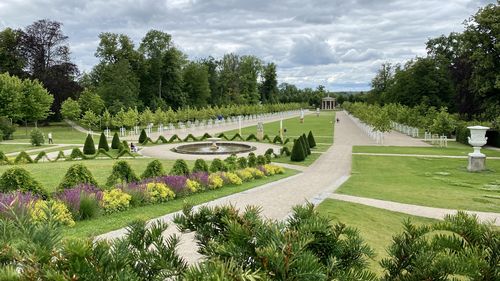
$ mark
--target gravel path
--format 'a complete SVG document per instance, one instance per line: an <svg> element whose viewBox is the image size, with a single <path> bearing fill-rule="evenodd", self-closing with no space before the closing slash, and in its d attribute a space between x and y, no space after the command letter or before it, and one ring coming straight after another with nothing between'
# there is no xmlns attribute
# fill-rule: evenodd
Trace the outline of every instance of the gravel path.
<svg viewBox="0 0 500 281"><path fill-rule="evenodd" d="M438 208L407 204L362 197L353 196L341 194L332 194L330 198L338 200L356 203L397 212L418 216L437 219L443 219L447 215L452 214L456 214L458 210L450 209ZM500 213L473 211L466 211L467 213L477 215L482 222L493 221L495 225L500 226Z"/></svg>

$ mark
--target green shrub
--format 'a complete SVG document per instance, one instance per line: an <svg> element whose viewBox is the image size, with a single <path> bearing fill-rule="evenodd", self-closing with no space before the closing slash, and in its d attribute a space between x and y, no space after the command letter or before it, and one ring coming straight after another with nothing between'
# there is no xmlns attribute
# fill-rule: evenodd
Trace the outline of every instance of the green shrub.
<svg viewBox="0 0 500 281"><path fill-rule="evenodd" d="M258 142L259 141L257 137L256 138L255 133L254 135L253 133L249 135L246 139L246 141L254 141Z"/></svg>
<svg viewBox="0 0 500 281"><path fill-rule="evenodd" d="M294 144L291 153L291 161L298 162L304 161L306 156L305 153L303 144L300 140L300 138L296 140L295 139Z"/></svg>
<svg viewBox="0 0 500 281"><path fill-rule="evenodd" d="M117 149L119 148L120 140L119 136L117 132L115 132L115 133L112 140L111 147L113 149Z"/></svg>
<svg viewBox="0 0 500 281"><path fill-rule="evenodd" d="M266 164L270 164L272 161L272 159L271 154L266 154L264 155L266 162Z"/></svg>
<svg viewBox="0 0 500 281"><path fill-rule="evenodd" d="M157 143L160 142L166 144L164 143L168 143L168 141L164 136L160 135L158 138Z"/></svg>
<svg viewBox="0 0 500 281"><path fill-rule="evenodd" d="M286 154L284 155L289 156L291 155L291 152L288 147L284 146L283 146L280 151L280 155Z"/></svg>
<svg viewBox="0 0 500 281"><path fill-rule="evenodd" d="M145 179L148 178L153 178L161 176L166 174L162 164L159 160L154 160L150 162L149 163L141 176L141 178Z"/></svg>
<svg viewBox="0 0 500 281"><path fill-rule="evenodd" d="M141 144L143 144L147 141L148 137L146 133L145 129L142 129L140 134L138 142Z"/></svg>
<svg viewBox="0 0 500 281"><path fill-rule="evenodd" d="M58 187L58 189L66 189L74 187L80 184L89 184L97 186L97 182L92 175L91 171L83 164L75 164L70 166Z"/></svg>
<svg viewBox="0 0 500 281"><path fill-rule="evenodd" d="M31 129L30 136L31 144L34 146L40 146L44 144L45 140L44 135L42 131L38 129L33 129L32 131Z"/></svg>
<svg viewBox="0 0 500 281"><path fill-rule="evenodd" d="M73 148L73 149L70 155L67 159L68 160L74 160L79 158L82 159L87 159L87 158L79 148Z"/></svg>
<svg viewBox="0 0 500 281"><path fill-rule="evenodd" d="M58 155L56 157L53 161L56 161L62 158L62 159L66 159L66 157L64 153L64 151L59 151Z"/></svg>
<svg viewBox="0 0 500 281"><path fill-rule="evenodd" d="M33 159L24 151L21 151L16 157L14 161L15 164L21 164L30 163L34 163Z"/></svg>
<svg viewBox="0 0 500 281"><path fill-rule="evenodd" d="M217 135L218 138L223 138L221 139L229 140L227 136L223 133L219 133L221 134Z"/></svg>
<svg viewBox="0 0 500 281"><path fill-rule="evenodd" d="M311 152L307 149L309 149L309 145L308 145L306 140L305 140L304 136L300 136L299 139L299 140L303 147L304 153L305 151L305 156L307 157L310 153Z"/></svg>
<svg viewBox="0 0 500 281"><path fill-rule="evenodd" d="M239 169L243 169L248 167L248 162L246 157L239 157L237 160L237 164Z"/></svg>
<svg viewBox="0 0 500 281"><path fill-rule="evenodd" d="M110 149L108 144L107 139L104 133L101 133L98 147L100 149L104 149L105 151L109 151L109 149Z"/></svg>
<svg viewBox="0 0 500 281"><path fill-rule="evenodd" d="M12 163L8 157L1 151L0 152L0 165L12 164Z"/></svg>
<svg viewBox="0 0 500 281"><path fill-rule="evenodd" d="M95 197L82 194L80 198L80 201L78 213L76 219L80 220L84 220L91 219L98 216L100 214L101 210L98 200Z"/></svg>
<svg viewBox="0 0 500 281"><path fill-rule="evenodd" d="M233 171L237 169L237 158L236 154L231 154L230 156L225 159L224 160L226 166L229 171Z"/></svg>
<svg viewBox="0 0 500 281"><path fill-rule="evenodd" d="M3 140L9 140L13 138L13 133L14 133L16 129L16 125L11 123L10 119L6 117L0 117L0 141Z"/></svg>
<svg viewBox="0 0 500 281"><path fill-rule="evenodd" d="M236 133L230 140L232 141L236 139L238 139L242 141L244 141L244 138L238 133Z"/></svg>
<svg viewBox="0 0 500 281"><path fill-rule="evenodd" d="M171 169L169 174L172 175L189 175L189 168L186 162L182 159L177 159Z"/></svg>
<svg viewBox="0 0 500 281"><path fill-rule="evenodd" d="M107 181L107 186L112 186L116 184L118 180L122 183L128 183L136 181L140 180L139 179L134 172L128 162L121 160L114 163L111 174L108 178Z"/></svg>
<svg viewBox="0 0 500 281"><path fill-rule="evenodd" d="M302 135L302 139L304 143L305 148L308 156L309 155L311 154L310 145L306 136L305 133Z"/></svg>
<svg viewBox="0 0 500 281"><path fill-rule="evenodd" d="M47 199L48 193L43 188L40 183L33 178L29 172L24 169L20 167L12 167L4 172L0 178L0 192L7 193L13 191L30 192L41 196Z"/></svg>
<svg viewBox="0 0 500 281"><path fill-rule="evenodd" d="M188 142L189 140L196 141L198 140L195 136L190 133L190 134L187 135L183 140L184 142Z"/></svg>
<svg viewBox="0 0 500 281"><path fill-rule="evenodd" d="M111 159L114 159L114 157L107 152L107 151L102 148L99 148L97 152L93 157L94 159L98 157L99 156L104 155Z"/></svg>
<svg viewBox="0 0 500 281"><path fill-rule="evenodd" d="M313 135L312 131L309 131L308 137L307 138L309 145L310 148L312 148L316 147L316 144L315 139Z"/></svg>
<svg viewBox="0 0 500 281"><path fill-rule="evenodd" d="M266 134L264 135L262 140L267 140L268 142L272 142L272 141L268 135Z"/></svg>
<svg viewBox="0 0 500 281"><path fill-rule="evenodd" d="M274 152L273 148L270 148L266 150L264 154L267 155L273 155L274 153Z"/></svg>
<svg viewBox="0 0 500 281"><path fill-rule="evenodd" d="M130 152L130 148L127 142L128 141L123 140L121 143L121 145L119 147L118 152L121 153L122 151L126 151Z"/></svg>
<svg viewBox="0 0 500 281"><path fill-rule="evenodd" d="M282 138L278 135L276 136L275 137L272 142L274 143L278 143L282 144L283 142Z"/></svg>
<svg viewBox="0 0 500 281"><path fill-rule="evenodd" d="M249 152L248 159L248 167L256 167L257 163L257 159L255 155L255 153L251 152L250 154Z"/></svg>
<svg viewBox="0 0 500 281"><path fill-rule="evenodd" d="M132 154L129 150L125 149L124 149L120 151L116 157L116 159L118 159L126 155L130 157L136 158L134 157L136 156Z"/></svg>
<svg viewBox="0 0 500 281"><path fill-rule="evenodd" d="M212 160L209 171L213 173L221 171L225 171L226 169L224 162L220 159L218 158L216 158Z"/></svg>
<svg viewBox="0 0 500 281"><path fill-rule="evenodd" d="M292 140L290 138L286 138L283 142L282 144L285 145Z"/></svg>
<svg viewBox="0 0 500 281"><path fill-rule="evenodd" d="M262 155L258 155L260 156L257 156L257 165L260 166L265 165L267 161L266 162L266 158Z"/></svg>
<svg viewBox="0 0 500 281"><path fill-rule="evenodd" d="M86 155L92 155L96 153L95 145L93 139L93 138L91 134L88 134L84 144L83 153Z"/></svg>
<svg viewBox="0 0 500 281"><path fill-rule="evenodd" d="M177 134L175 134L167 141L170 143L174 142L176 140L181 141L183 140L179 138Z"/></svg>
<svg viewBox="0 0 500 281"><path fill-rule="evenodd" d="M193 173L198 172L208 172L209 170L209 168L205 160L203 159L197 159L194 164L194 166L192 170Z"/></svg>
<svg viewBox="0 0 500 281"><path fill-rule="evenodd" d="M199 139L202 141L208 138L209 138L213 137L209 134L207 133L203 133L205 134Z"/></svg>

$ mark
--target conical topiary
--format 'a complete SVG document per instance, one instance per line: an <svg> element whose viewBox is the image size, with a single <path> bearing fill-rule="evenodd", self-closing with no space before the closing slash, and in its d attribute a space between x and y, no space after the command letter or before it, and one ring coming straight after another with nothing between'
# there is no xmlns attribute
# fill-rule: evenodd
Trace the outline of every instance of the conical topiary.
<svg viewBox="0 0 500 281"><path fill-rule="evenodd" d="M113 149L117 149L119 148L120 140L117 132L115 132L115 133L112 140L111 148Z"/></svg>
<svg viewBox="0 0 500 281"><path fill-rule="evenodd" d="M145 143L146 142L148 137L145 130L143 129L142 129L140 134L138 142L141 144Z"/></svg>
<svg viewBox="0 0 500 281"><path fill-rule="evenodd" d="M86 155L92 155L96 153L95 145L91 134L88 134L84 144L83 153Z"/></svg>
<svg viewBox="0 0 500 281"><path fill-rule="evenodd" d="M190 174L189 168L186 162L182 159L177 159L171 169L169 174L172 175L182 175L186 176Z"/></svg>
<svg viewBox="0 0 500 281"><path fill-rule="evenodd" d="M209 170L209 168L207 164L204 159L197 159L194 164L194 166L192 170L193 173L198 172L208 172Z"/></svg>
<svg viewBox="0 0 500 281"><path fill-rule="evenodd" d="M302 139L304 143L307 154L308 155L312 154L311 153L310 147L306 136L305 133L302 135Z"/></svg>
<svg viewBox="0 0 500 281"><path fill-rule="evenodd" d="M314 136L313 137L312 131L309 131L308 138L307 138L310 148L312 148L316 147L316 144Z"/></svg>
<svg viewBox="0 0 500 281"><path fill-rule="evenodd" d="M82 164L75 164L70 166L58 187L58 189L66 189L74 187L80 184L89 184L97 186L97 183L92 174L88 168Z"/></svg>
<svg viewBox="0 0 500 281"><path fill-rule="evenodd" d="M301 143L303 151L304 151L305 155L306 158L309 155L307 150L307 146L308 146L305 141L304 142L303 136L300 136L298 140Z"/></svg>
<svg viewBox="0 0 500 281"><path fill-rule="evenodd" d="M296 140L295 139L294 144L291 153L291 161L299 162L304 161L305 157L305 153L304 151L303 144L300 140L300 138Z"/></svg>
<svg viewBox="0 0 500 281"><path fill-rule="evenodd" d="M109 146L107 140L107 139L104 133L101 133L98 147L100 149L104 149L105 151L109 151Z"/></svg>

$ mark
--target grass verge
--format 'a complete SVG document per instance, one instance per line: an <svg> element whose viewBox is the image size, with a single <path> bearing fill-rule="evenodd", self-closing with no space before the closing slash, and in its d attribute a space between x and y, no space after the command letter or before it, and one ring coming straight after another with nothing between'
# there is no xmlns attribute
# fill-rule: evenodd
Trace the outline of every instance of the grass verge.
<svg viewBox="0 0 500 281"><path fill-rule="evenodd" d="M409 147L387 146L353 146L353 153L375 153L398 154L406 154L429 155L435 155L458 156L466 156L473 151L472 147L464 145L459 143L453 142L449 142L449 147L428 146L430 147ZM489 149L482 149L481 152L488 156L493 157L500 157L500 151Z"/></svg>

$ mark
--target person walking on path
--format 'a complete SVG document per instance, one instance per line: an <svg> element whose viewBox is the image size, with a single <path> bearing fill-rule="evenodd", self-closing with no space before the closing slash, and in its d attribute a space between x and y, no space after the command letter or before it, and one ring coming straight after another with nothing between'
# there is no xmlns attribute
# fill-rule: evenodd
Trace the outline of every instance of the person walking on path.
<svg viewBox="0 0 500 281"><path fill-rule="evenodd" d="M47 136L48 136L48 142L49 144L53 144L53 139L52 134L50 131Z"/></svg>

